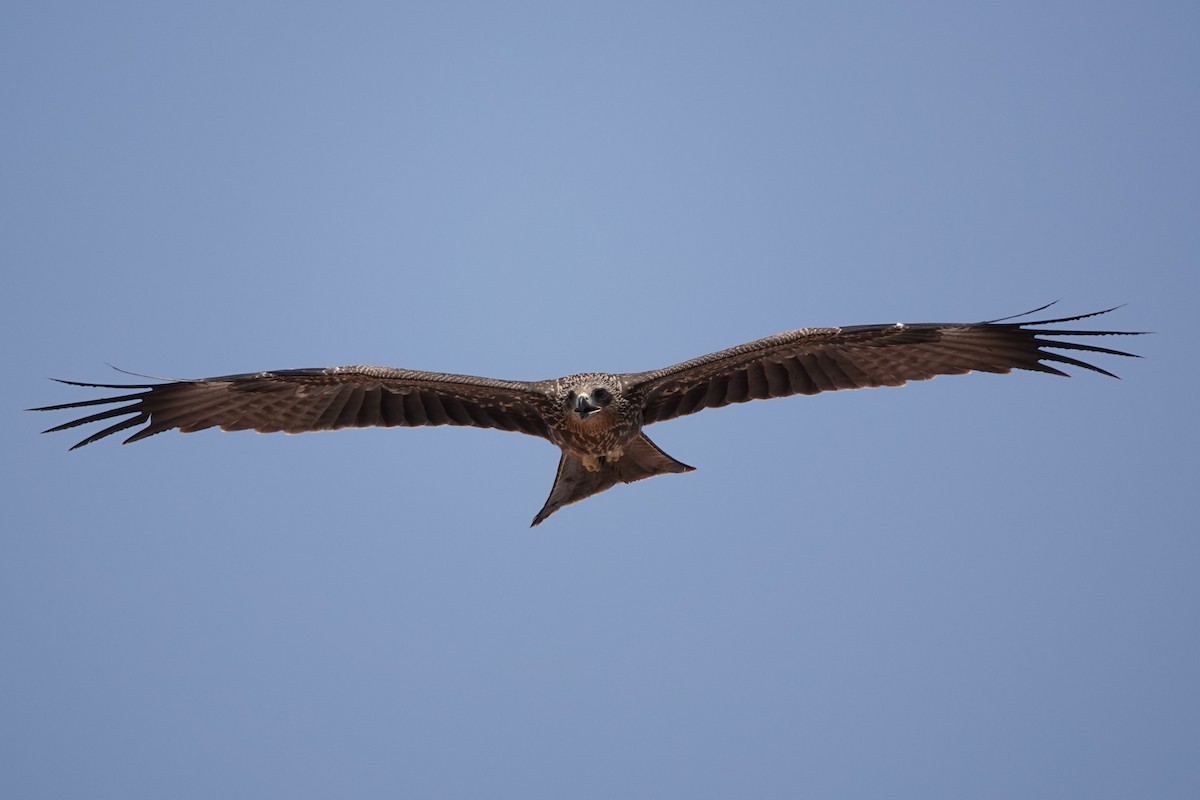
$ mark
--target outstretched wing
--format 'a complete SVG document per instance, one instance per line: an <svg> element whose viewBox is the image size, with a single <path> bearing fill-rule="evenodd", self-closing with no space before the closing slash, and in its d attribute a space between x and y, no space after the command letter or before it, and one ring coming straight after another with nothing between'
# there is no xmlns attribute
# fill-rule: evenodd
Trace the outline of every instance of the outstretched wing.
<svg viewBox="0 0 1200 800"><path fill-rule="evenodd" d="M623 376L630 391L643 397L644 425L708 409L751 400L846 389L898 385L945 374L961 374L973 371L1004 373L1020 369L1067 375L1052 364L1070 365L1117 377L1103 368L1046 348L1128 357L1134 354L1084 343L1045 338L1132 335L1136 332L1038 327L1078 321L1114 310L1107 310L1077 316L1024 322L1008 322L1016 317L971 324L903 324L801 329L758 340L659 370ZM1043 310L1046 306L1018 316L1022 317Z"/></svg>
<svg viewBox="0 0 1200 800"><path fill-rule="evenodd" d="M121 404L48 429L47 433L114 418L130 416L78 442L73 449L138 425L147 425L125 440L127 444L176 427L186 433L217 426L225 431L252 429L257 431L298 433L351 427L453 425L495 428L546 437L548 430L541 412L549 401L539 384L367 366L299 369L150 384L101 384L61 381L69 385L135 391L109 397L30 409L48 411Z"/></svg>

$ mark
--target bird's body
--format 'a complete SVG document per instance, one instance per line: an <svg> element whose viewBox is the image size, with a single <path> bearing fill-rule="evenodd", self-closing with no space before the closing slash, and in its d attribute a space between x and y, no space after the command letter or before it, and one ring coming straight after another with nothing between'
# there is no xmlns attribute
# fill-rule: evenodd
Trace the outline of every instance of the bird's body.
<svg viewBox="0 0 1200 800"><path fill-rule="evenodd" d="M368 366L287 370L148 384L119 385L64 382L74 385L138 391L117 396L32 409L41 411L122 404L51 428L48 432L133 414L75 444L75 448L143 423L147 426L126 439L127 443L173 428L188 432L209 428L293 433L350 427L460 425L516 431L547 439L561 449L560 463L549 499L532 523L537 525L557 509L622 483L694 469L664 454L642 431L645 426L710 408L757 399L866 387L903 385L907 381L975 371L1006 373L1015 368L1066 375L1048 362L1080 367L1111 376L1107 370L1047 348L1120 356L1132 355L1104 347L1042 337L1126 335L1132 332L1040 328L1108 312L1022 323L1005 320L967 324L903 324L797 329L646 373L580 373L546 381L526 382Z"/></svg>
<svg viewBox="0 0 1200 800"><path fill-rule="evenodd" d="M549 439L566 453L579 458L591 472L600 468L599 460L618 460L626 447L639 436L643 424L639 397L636 391L625 383L620 375L600 373L585 373L560 378L550 390L572 413L553 415L548 419Z"/></svg>

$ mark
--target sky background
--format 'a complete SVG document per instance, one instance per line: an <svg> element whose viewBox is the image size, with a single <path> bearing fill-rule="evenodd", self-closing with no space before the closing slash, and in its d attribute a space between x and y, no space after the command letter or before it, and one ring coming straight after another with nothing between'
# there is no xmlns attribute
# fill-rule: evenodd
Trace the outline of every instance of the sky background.
<svg viewBox="0 0 1200 800"><path fill-rule="evenodd" d="M7 3L0 26L0 198L7 420L0 428L5 518L0 549L0 796L16 798L1200 797L1200 570L1194 316L1200 289L1200 6L1194 3L1039 3ZM1157 334L1114 343L1146 358L1097 360L1123 378L966 375L909 386L742 405L657 425L650 436L698 472L619 487L527 528L551 487L558 451L533 437L448 428L309 435L165 434L125 449L111 439L68 454L76 434L37 435L68 416L21 409L93 397L45 378L121 381L106 365L175 378L359 362L530 380L589 370L642 371L799 326L990 319L1059 299L1062 315L1130 304L1094 324Z"/></svg>

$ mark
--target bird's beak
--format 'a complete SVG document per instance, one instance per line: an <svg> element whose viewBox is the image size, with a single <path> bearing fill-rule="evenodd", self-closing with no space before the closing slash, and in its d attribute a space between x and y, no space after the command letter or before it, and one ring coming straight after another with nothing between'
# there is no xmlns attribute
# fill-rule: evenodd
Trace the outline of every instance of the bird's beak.
<svg viewBox="0 0 1200 800"><path fill-rule="evenodd" d="M580 394L576 401L575 410L581 419L585 419L593 413L600 410L600 406L593 404L589 395L585 394Z"/></svg>

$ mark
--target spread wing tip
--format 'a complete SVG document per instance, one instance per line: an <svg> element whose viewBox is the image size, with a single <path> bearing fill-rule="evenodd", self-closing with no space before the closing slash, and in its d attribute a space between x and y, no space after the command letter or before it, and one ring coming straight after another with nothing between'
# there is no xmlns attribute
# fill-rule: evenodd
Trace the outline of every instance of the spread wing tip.
<svg viewBox="0 0 1200 800"><path fill-rule="evenodd" d="M1143 358L1138 354L1101 346L1045 337L1086 337L1148 335L1149 331L1089 330L1054 328L1045 328L1041 326L1075 322L1104 315L1125 307L1125 303L1092 312L1051 319L1030 320L1025 322L1007 322L1035 314L1054 305L1057 300L1033 310L984 323L1017 329L1027 334L1032 334L1038 345L1040 371L1070 377L1070 374L1041 362L1050 361L1083 369L1120 380L1118 375L1097 365L1059 353L1052 352L1048 348L1131 358Z"/></svg>
<svg viewBox="0 0 1200 800"><path fill-rule="evenodd" d="M1091 312L1053 319L1033 320L1016 324L1022 327L1049 324L1057 324L1083 320L1107 314L1125 307L1128 303L1122 303L1111 307ZM1055 300L1036 308L1016 314L984 321L978 324L992 324L1003 323L1027 317L1052 307L1060 301ZM1147 332L1099 332L1104 333L1136 334Z"/></svg>

